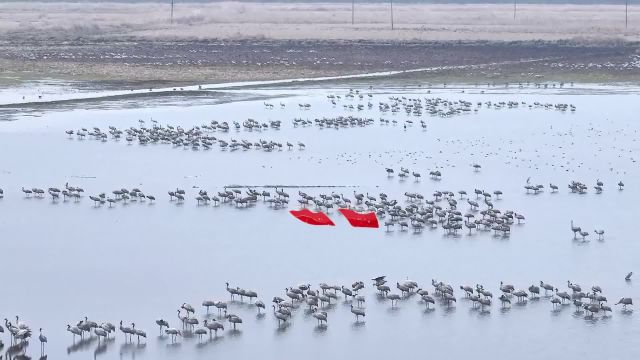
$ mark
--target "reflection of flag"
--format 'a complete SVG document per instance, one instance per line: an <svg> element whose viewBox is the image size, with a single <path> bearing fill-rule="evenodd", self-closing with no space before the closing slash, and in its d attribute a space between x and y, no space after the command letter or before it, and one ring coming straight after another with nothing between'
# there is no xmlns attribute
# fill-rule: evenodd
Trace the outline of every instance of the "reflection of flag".
<svg viewBox="0 0 640 360"><path fill-rule="evenodd" d="M348 209L343 209L338 209L347 219L351 226L356 227L361 227L378 228L379 226L377 217L374 212L365 213L361 213Z"/></svg>
<svg viewBox="0 0 640 360"><path fill-rule="evenodd" d="M306 223L313 225L326 225L333 226L335 225L327 215L321 212L314 212L307 209L297 210L291 210L290 212L293 216Z"/></svg>

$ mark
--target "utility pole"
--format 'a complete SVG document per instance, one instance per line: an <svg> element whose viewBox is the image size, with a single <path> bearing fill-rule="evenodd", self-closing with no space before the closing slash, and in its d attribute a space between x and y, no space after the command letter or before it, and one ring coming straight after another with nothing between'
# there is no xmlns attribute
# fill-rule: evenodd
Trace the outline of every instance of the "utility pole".
<svg viewBox="0 0 640 360"><path fill-rule="evenodd" d="M628 28L628 0L625 0L625 28Z"/></svg>
<svg viewBox="0 0 640 360"><path fill-rule="evenodd" d="M394 27L394 23L393 8L393 0L390 0L390 6L391 22L391 28L393 31Z"/></svg>
<svg viewBox="0 0 640 360"><path fill-rule="evenodd" d="M514 20L516 19L517 5L517 0L514 0L514 4L513 13Z"/></svg>
<svg viewBox="0 0 640 360"><path fill-rule="evenodd" d="M355 0L352 0L352 26L354 23L354 14L355 4Z"/></svg>
<svg viewBox="0 0 640 360"><path fill-rule="evenodd" d="M173 24L173 20L174 8L174 0L171 0L171 10L170 23Z"/></svg>

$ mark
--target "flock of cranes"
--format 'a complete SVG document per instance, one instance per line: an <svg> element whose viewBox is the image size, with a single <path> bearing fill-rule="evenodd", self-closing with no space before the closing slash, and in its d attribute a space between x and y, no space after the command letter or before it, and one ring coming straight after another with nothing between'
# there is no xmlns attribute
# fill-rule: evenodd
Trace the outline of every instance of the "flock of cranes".
<svg viewBox="0 0 640 360"><path fill-rule="evenodd" d="M302 207L312 206L317 209L329 212L333 208L345 208L375 212L379 218L385 219L384 225L387 231L398 226L401 231L412 229L415 234L425 229L434 229L440 227L449 235L457 235L465 226L470 234L474 231L487 231L492 230L497 234L508 236L514 223L520 223L526 219L522 214L510 210L502 211L493 206L492 195L482 190L475 189L476 199L482 195L486 209L480 209L478 202L467 198L468 211L463 214L454 193L449 191L435 191L430 199L419 193L411 192L404 193L406 205L402 206L399 200L390 198L387 194L381 193L376 196L353 191L353 196L346 196L342 193L319 194L314 196L298 190L297 204ZM284 189L274 188L274 194L266 190L259 191L248 187L244 192L239 188L224 189L210 195L206 190L200 189L194 198L199 206L228 204L237 207L249 207L261 202L274 209L288 207L290 196ZM110 207L119 203L124 205L134 202L147 202L151 204L156 200L155 196L145 193L138 188L127 189L121 188L112 191L110 195L104 192L89 197L96 207L106 204ZM56 188L48 189L53 202L57 202L62 193L62 202L72 198L75 203L81 200L84 189L71 186L67 183L62 191ZM177 188L167 192L170 202L183 203L187 196L185 189ZM26 197L44 197L44 191L39 189L23 189ZM461 189L458 193L461 199L466 198L467 192ZM493 191L497 200L502 195L502 191ZM474 219L478 213L482 218Z"/></svg>
<svg viewBox="0 0 640 360"><path fill-rule="evenodd" d="M567 280L567 287L540 281L533 284L522 284L518 287L501 282L494 287L478 284L454 285L432 280L430 288L406 279L388 284L384 276L373 278L371 285L359 280L349 284L303 284L286 287L281 294L261 300L256 291L225 284L232 301L206 299L201 303L202 309L185 302L168 318L158 318L155 323L160 334L175 344L180 338L197 337L200 342L206 337L216 338L220 332L241 330L250 319L237 303L251 303L258 319L269 316L282 328L294 321L297 312L303 312L314 319L318 327L327 328L332 321L341 320L333 304L342 303L357 323L363 322L371 310L364 306L374 298L395 309L415 298L426 310L467 305L482 312L489 312L495 307L507 308L513 304L524 305L544 298L553 312L565 307L575 307L575 313L589 317L608 316L616 306L609 302L599 285L584 288ZM294 205L329 212L334 208L351 208L361 211L373 211L381 218L387 231L411 231L418 233L428 229L442 229L446 235L456 235L465 229L471 234L485 231L508 236L525 218L521 212L496 208L503 194L501 190L481 189L452 191L438 190L431 193L407 192L395 199L382 192L371 194L348 190L337 190L316 194L297 191L297 195L281 189L225 188L211 193L203 189L189 190L174 188L158 198L175 203L190 202L199 206L253 207L260 203L276 209ZM250 119L242 123L213 122L187 129L154 123L149 129L144 126L120 130L112 126L106 133L98 129L67 132L70 137L93 137L98 140L121 139L137 144L164 143L185 147L208 149L216 144L222 148L237 149L259 148L268 151L282 148L286 145L271 141L224 141L211 136L212 132L228 133L232 130L262 132L277 130L282 124L278 121L259 123ZM464 101L450 101L439 98L417 98L393 97L377 106L381 113L404 113L411 115L454 116L477 111L482 108L503 109L522 107L575 111L574 105L507 102L474 104ZM105 322L85 318L66 327L70 337L95 338L99 344L118 335L123 336L125 343L147 342L145 327L152 328L152 323L141 326L132 321ZM141 202L154 203L157 197L138 188L120 188L115 190L87 196L96 207ZM311 120L294 119L294 127L341 128L372 125L377 122L371 118L352 116L337 116ZM44 188L22 187L23 196L38 198L50 197L52 201L86 201L83 188L67 185L60 188ZM6 320L0 332L10 334L12 349L25 349L32 335L31 329L16 317L15 324ZM428 175L435 181L442 179L440 169L424 173L400 167L400 171L386 167L387 176L420 181ZM598 194L607 191L601 180L589 185L574 180L567 185L571 193L582 194L594 191ZM587 239L589 232L570 221L574 238ZM539 194L545 192L545 186L526 183L526 193ZM630 297L623 297L615 303L625 311L634 304ZM375 107L372 103L345 105L349 110ZM305 149L304 143L285 143L289 149ZM45 352L46 338L40 329L41 353ZM365 99L363 94L351 92L347 97ZM549 183L550 192L560 191L558 186ZM604 236L604 230L593 230L601 240ZM480 164L472 164L473 171L482 171ZM413 120L405 120L404 127L413 126ZM621 191L625 185L620 181L616 187ZM334 97L330 100L337 104L341 97ZM309 109L308 104L300 104L300 109ZM389 120L381 119L380 124L388 124ZM265 107L273 109L273 104L265 103ZM0 188L0 198L4 198L4 191ZM426 127L424 120L420 120L420 126ZM630 281L632 272L624 278Z"/></svg>
<svg viewBox="0 0 640 360"><path fill-rule="evenodd" d="M106 133L96 126L90 130L83 128L76 130L65 130L71 139L74 134L79 140L88 137L105 142L109 139L119 141L123 136L128 144L136 143L140 145L155 144L166 144L171 145L175 148L182 148L196 150L210 150L216 144L221 150L248 150L253 149L267 151L281 150L286 147L290 150L295 148L302 150L306 148L305 144L299 141L294 143L288 141L284 143L271 140L265 140L251 141L243 139L239 140L233 139L226 141L210 134L215 131L225 133L229 133L230 125L226 122L212 121L208 124L204 124L185 129L180 126L164 125L158 125L157 120L151 120L152 126L146 128L144 120L139 120L140 126L121 130L111 125ZM233 122L233 128L237 130L243 129L251 131L262 131L269 128L280 129L280 121L272 121L268 123L259 123L251 118L241 123Z"/></svg>
<svg viewBox="0 0 640 360"><path fill-rule="evenodd" d="M574 113L576 106L569 104L545 104L537 102L529 104L523 101L506 101L497 102L487 101L483 102L479 101L474 104L472 102L461 99L459 100L450 100L438 97L434 98L412 98L391 96L388 102L379 102L378 107L381 113L391 112L393 114L403 112L409 116L421 116L426 113L431 116L448 117L476 112L483 108L498 110L503 109L513 109L521 107L527 107L530 109L538 108L543 109L554 109L562 112L569 110Z"/></svg>
<svg viewBox="0 0 640 360"><path fill-rule="evenodd" d="M6 327L6 331L9 333L10 339L10 347L7 353L9 357L20 353L24 353L29 343L29 339L32 337L33 333L29 325L25 322L21 322L19 316L15 316L15 323L13 323L6 318L4 320L4 329L0 324L0 334L4 333ZM45 345L48 341L47 337L44 335L42 327L39 330L38 339L40 343L41 356L45 358ZM4 348L4 344L0 338L0 349Z"/></svg>
<svg viewBox="0 0 640 360"><path fill-rule="evenodd" d="M301 110L310 110L311 108L311 104L307 103L299 103L297 107ZM265 109L271 110L275 108L275 104L268 102L263 102ZM286 108L286 104L280 101L279 105L280 109L284 109Z"/></svg>
<svg viewBox="0 0 640 360"><path fill-rule="evenodd" d="M125 139L128 144L137 143L141 145L154 144L170 144L175 147L208 150L217 145L220 149L241 150L260 149L265 151L282 150L285 146L289 149L305 149L305 144L301 142L281 142L270 140L251 141L243 139L233 139L227 140L211 135L212 132L227 134L232 130L241 131L262 132L270 129L277 130L281 128L283 121L275 120L260 122L250 118L244 121L213 121L186 129L180 126L162 125L151 118L151 126L146 126L144 120L139 120L139 126L122 130L110 125L106 132L97 127L65 130L66 134L71 138L75 135L77 139L91 138L103 141ZM379 101L378 110L381 115L405 112L409 116L421 116L425 114L433 116L448 117L475 112L483 108L492 109L510 109L524 107L531 109L555 109L561 111L575 111L576 107L571 104L555 104L535 102L530 104L520 101L493 102L489 101L473 103L465 100L450 100L439 97L422 97L389 96L386 101ZM364 118L352 116L339 116L310 119L294 118L293 127L312 125L322 128L336 128L371 125L375 122L373 118ZM335 107L342 99L364 101L366 95L357 90L352 89L344 95L327 94L327 98ZM351 102L343 105L345 110L358 110L371 109L375 106L372 102L373 94L366 94L367 104ZM382 126L391 123L398 124L399 120L380 118L379 122ZM413 119L403 120L404 129L413 126ZM299 110L309 110L312 105L300 103ZM266 110L274 108L272 103L264 102ZM427 129L427 123L420 119L420 128ZM285 104L280 102L280 108L285 109Z"/></svg>
<svg viewBox="0 0 640 360"><path fill-rule="evenodd" d="M397 172L397 176L401 181L409 177L413 177L417 183L420 180L422 176L421 172L411 171L407 168L401 167L399 172ZM430 178L434 180L441 180L442 174L440 170L430 170L429 173ZM396 171L392 168L385 168L386 174L387 172L387 177L393 177L396 173ZM480 165L477 165L479 170Z"/></svg>
<svg viewBox="0 0 640 360"><path fill-rule="evenodd" d="M473 231L488 231L493 230L495 234L510 235L512 225L522 223L525 219L523 214L510 210L502 211L496 208L493 201L501 199L502 191L496 190L491 193L480 189L474 189L475 199L469 198L466 190L459 190L456 194L447 190L434 191L431 197L415 192L404 192L404 207L398 199L390 199L386 193L375 195L359 193L354 190L352 197L333 192L329 194L323 193L314 196L298 190L297 204L302 207L311 206L318 210L329 211L333 208L345 208L375 212L380 219L384 219L384 225L387 231L397 227L402 231L412 229L415 234L425 229L432 229L440 227L449 235L456 235L465 227L471 235ZM224 189L210 195L206 190L200 189L194 198L199 206L228 204L237 207L249 207L261 202L275 209L288 207L290 195L282 189L275 188L275 193L265 190L260 191L249 188L243 192L240 188ZM132 202L154 202L156 197L137 188L128 189L123 188L112 191L110 195L104 192L89 197L96 207L106 204L110 207L119 203L125 205ZM78 202L83 196L84 188L71 186L67 182L62 190L50 187L46 192L40 188L21 189L25 196L43 198L47 192L53 201L70 201ZM168 192L170 201L180 203L185 202L186 190L177 188ZM575 238L579 235L585 240L589 233L574 225L572 220L571 227ZM598 229L594 231L602 241L604 237L604 230ZM461 210L460 200L466 201L467 210L464 214ZM400 174L408 174L409 170L401 167ZM0 195L4 196L4 191L0 188Z"/></svg>
<svg viewBox="0 0 640 360"><path fill-rule="evenodd" d="M84 189L80 187L71 186L66 182L62 190L56 187L51 187L46 191L49 195L53 201L57 201L62 196L63 200L72 199L77 202L81 199ZM38 188L28 188L22 187L21 190L23 194L27 197L32 197L44 198L45 194L45 190ZM3 194L3 190L0 188L0 194Z"/></svg>
<svg viewBox="0 0 640 360"><path fill-rule="evenodd" d="M110 197L105 192L94 195L89 195L89 199L94 202L95 206L103 205L108 203L111 206L119 202L127 203L128 201L133 202L138 201L143 202L147 200L151 202L155 201L155 196L143 193L139 188L133 188L130 190L124 188L112 190ZM38 198L44 198L47 192L53 202L63 201L64 202L72 200L78 203L84 196L84 188L71 186L66 182L62 190L56 187L51 187L46 191L39 188L28 188L22 187L21 190L25 197L29 198L33 197ZM2 195L4 190L0 189Z"/></svg>
<svg viewBox="0 0 640 360"><path fill-rule="evenodd" d="M385 170L389 178L396 176L402 181L408 178L413 177L416 182L419 182L422 177L422 173L405 168L401 166L398 172L392 168L387 167ZM587 194L589 187L582 182L573 180L567 185L571 193ZM527 194L531 193L536 195L542 193L546 187L542 184L531 185L531 178L527 178L526 184L524 188ZM597 179L593 187L597 194L604 192L604 183L599 179ZM432 170L428 173L431 179L436 180L441 180L442 174L440 170ZM559 192L559 187L553 183L549 183L549 188L553 194ZM475 172L479 172L482 167L480 164L475 163L471 165ZM625 185L621 180L617 184L618 190L623 190ZM493 192L498 197L503 193L499 190ZM466 192L462 192L461 195L466 195Z"/></svg>
<svg viewBox="0 0 640 360"><path fill-rule="evenodd" d="M199 343L207 334L210 339L218 337L218 332L229 331L238 332L243 322L242 316L232 312L233 308L248 303L256 309L256 319L263 319L269 312L264 301L259 300L258 292L226 284L225 290L230 295L230 301L206 299L200 303L205 310L199 318L196 308L187 302L182 303L177 310L177 327L170 326L175 321L159 317L154 324L158 326L161 339L168 336L173 344L181 337L198 337ZM358 280L348 285L321 283L314 287L309 283L286 287L282 296L273 296L269 308L279 328L291 322L295 313L305 308L306 315L315 318L318 328L327 328L331 313L335 312L337 303L347 305L356 323L364 322L367 314L365 306L367 299L365 282ZM463 301L482 312L490 312L494 301L494 294L482 284L456 286L431 279L431 290L415 281L406 279L389 284L384 275L371 279L371 286L378 301L388 301L391 308L397 308L400 302L404 302L414 297L425 306L426 311L434 311L436 306L450 308ZM523 305L532 300L547 299L553 311L570 304L575 305L575 314L582 314L591 319L598 314L605 316L613 311L601 287L595 284L586 291L578 284L567 281L567 291L562 291L555 285L541 281L521 289L501 281L497 288L496 301L503 309L515 303ZM121 333L126 343L146 341L147 332L136 326L136 322L126 323L120 319L118 327L107 321L93 321L86 316L74 325L66 325L66 329L72 336L74 344L77 336L83 341L87 338L97 338L98 344ZM5 318L5 326L10 336L12 354L25 353L32 333L30 327L16 316L14 324ZM621 305L622 311L629 312L634 300L629 297L622 297L614 305ZM47 339L40 328L41 355L44 355ZM630 281L632 273L628 273L624 280ZM211 308L217 309L217 316L210 312ZM0 333L5 332L4 328L0 326ZM459 288L462 296L455 293Z"/></svg>
<svg viewBox="0 0 640 360"><path fill-rule="evenodd" d="M298 190L298 204L302 207L311 207L329 213L332 208L345 208L375 212L380 219L386 219L384 224L388 232L392 227L399 226L401 231L411 228L416 234L426 228L433 229L440 227L449 235L457 235L464 225L471 235L472 230L485 231L492 230L497 234L508 236L514 223L521 223L526 219L522 214L508 210L503 212L495 208L491 200L491 195L476 188L476 194L482 194L487 209L480 210L477 202L467 198L468 210L463 216L453 192L447 191L434 191L432 200L419 193L409 192L404 193L406 205L402 206L398 200L392 199L385 193L381 193L377 196L359 193L354 190L352 196L346 196L342 193L322 193L314 196ZM200 190L196 199L199 205L207 205L211 203L215 206L226 203L239 207L247 207L261 201L273 208L286 207L289 202L290 195L282 189L275 189L274 195L264 189L262 192L249 188L244 194L241 189L235 188L217 192L217 195L210 195L204 190ZM184 190L169 191L170 199L180 202L184 200ZM466 197L466 191L460 190L458 194ZM477 212L483 218L473 220ZM445 208L440 203L447 203ZM497 197L503 193L497 192Z"/></svg>
<svg viewBox="0 0 640 360"><path fill-rule="evenodd" d="M587 192L588 186L581 182L577 181L572 181L568 185L568 187L571 191L573 193L585 194ZM593 187L598 194L603 192L604 188L604 184L601 180L597 179L596 183ZM617 184L619 190L623 190L625 184L620 180Z"/></svg>
<svg viewBox="0 0 640 360"><path fill-rule="evenodd" d="M330 128L337 129L353 127L357 126L362 127L368 126L374 124L375 120L372 118L366 118L351 116L339 116L335 117L328 117L316 118L312 120L300 118L293 118L293 127L302 127L315 126L319 128Z"/></svg>
<svg viewBox="0 0 640 360"><path fill-rule="evenodd" d="M354 190L352 196L334 192L311 195L299 190L297 204L301 207L312 207L329 213L332 208L347 208L362 211L375 212L380 219L384 219L384 227L389 231L398 227L403 231L411 229L415 233L419 233L424 229L434 229L440 227L449 235L456 235L465 227L470 235L475 231L494 231L495 235L509 236L512 224L521 224L525 219L523 214L510 210L495 209L494 200L500 200L503 194L502 190L496 190L491 193L481 189L474 189L471 199L466 190L460 190L456 193L446 190L433 191L431 197L417 192L404 192L404 207L398 199L391 199L384 192L377 195L359 193ZM212 194L201 188L194 197L199 206L228 204L237 207L251 207L261 202L274 209L289 207L290 195L283 189L275 188L273 194L266 189L261 191L249 188L244 191L240 188L225 188ZM110 195L104 192L88 196L95 206L101 206L106 204L110 207L119 203L125 205L132 202L147 202L151 204L156 200L155 196L144 192L138 188L113 190ZM21 187L25 197L44 198L47 193L53 201L70 201L79 202L83 197L84 189L66 184L63 189L52 187L46 189ZM167 192L171 202L183 203L187 196L185 189L178 188ZM579 226L575 226L572 219L570 226L576 240L579 235L584 242L590 233ZM411 175L417 179L421 177L420 173L401 167L398 176L407 176ZM528 178L525 190L540 193L544 190L544 185L530 185ZM584 189L581 182L571 181L569 187L573 193L575 188ZM604 240L604 229L596 229L592 232L597 234L599 240ZM597 179L598 194L603 191L604 183ZM432 178L437 179L442 175L439 171L431 171ZM392 168L386 168L389 177L396 173ZM550 183L551 192L558 192L558 187ZM478 171L482 166L473 163L474 170ZM619 191L623 189L624 185L621 180L618 184ZM4 197L4 190L0 188L0 199ZM463 207L467 208L465 212L461 211Z"/></svg>
<svg viewBox="0 0 640 360"><path fill-rule="evenodd" d="M585 194L588 193L588 186L582 182L573 180L567 185L571 193ZM539 194L544 191L544 185L540 184L534 185L530 184L530 178L528 178L527 183L524 187L527 193ZM604 183L599 179L597 179L595 184L593 187L597 194L603 193L604 189ZM559 192L559 187L553 183L549 183L549 188L553 194ZM621 180L617 184L618 190L623 190L625 185Z"/></svg>
<svg viewBox="0 0 640 360"><path fill-rule="evenodd" d="M574 236L574 240L577 239L577 235L579 235L582 237L582 241L586 241L586 239L589 234L589 232L584 230L580 227L578 226L574 226L574 223L572 219L571 221L571 231L573 232ZM600 240L604 240L604 235L605 231L601 229L597 229L593 232L598 235L598 239Z"/></svg>
<svg viewBox="0 0 640 360"><path fill-rule="evenodd" d="M588 191L588 186L582 182L573 180L567 185L571 193L586 194ZM577 240L578 234L582 239L585 242L590 233L579 226L575 226L573 220L571 220L571 230L574 236L573 238ZM544 185L540 184L534 185L530 184L530 178L528 178L527 183L524 187L527 193L539 194L544 191ZM597 179L593 187L598 195L604 191L604 183L599 179ZM598 236L598 240L603 240L605 232L603 229L595 229L593 232ZM559 191L559 187L551 182L548 186L553 194ZM617 184L619 192L623 190L625 185L621 180Z"/></svg>
<svg viewBox="0 0 640 360"><path fill-rule="evenodd" d="M526 106L530 109L551 109L574 112L577 108L571 104L555 104L535 102L528 104L524 102L513 101L503 102L493 102L489 101L473 103L465 100L449 100L438 97L413 98L402 96L389 96L387 101L378 101L378 108L380 115L404 113L408 116L421 116L425 114L432 116L449 117L471 113L476 113L483 108L499 110L500 109L512 109ZM337 129L357 126L362 127L374 124L376 120L370 117L361 117L350 115L340 115L342 116L316 118L312 120L300 117L294 118L292 123L294 127L305 127L313 125L319 128L332 128ZM327 99L334 107L342 100L352 100L356 99L362 102L367 98L367 103L353 103L343 104L343 109L349 111L361 111L366 109L371 110L375 107L372 102L373 94L364 94L357 90L352 89L345 95L337 95L333 94L327 95ZM414 121L410 119L402 121L380 117L378 121L380 125L397 125L401 122L405 130L414 125ZM420 119L420 126L423 130L427 128L427 121ZM308 109L305 104L304 109Z"/></svg>
<svg viewBox="0 0 640 360"><path fill-rule="evenodd" d="M497 110L524 107L531 109L553 109L564 112L568 110L572 112L576 111L576 107L572 104L560 103L556 104L535 102L529 103L522 101L502 101L498 102L486 101L479 101L475 103L461 99L457 100L451 100L439 97L426 97L388 96L386 101L378 101L377 107L380 113L384 114L388 113L395 114L404 112L407 116L419 116L426 115L444 117L448 117L476 112L483 108ZM342 95L331 94L327 95L327 100L335 107L343 100L350 102L342 105L344 111L361 111L366 109L370 110L374 108L373 98L373 94L369 93L365 94L357 90L350 89L349 93ZM427 94L432 93L428 89ZM354 105L354 101L358 101Z"/></svg>

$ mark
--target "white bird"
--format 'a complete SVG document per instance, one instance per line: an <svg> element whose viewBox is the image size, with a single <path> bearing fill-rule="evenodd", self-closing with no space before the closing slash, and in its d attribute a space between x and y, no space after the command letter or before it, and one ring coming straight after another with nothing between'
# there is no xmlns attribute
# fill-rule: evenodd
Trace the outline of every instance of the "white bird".
<svg viewBox="0 0 640 360"><path fill-rule="evenodd" d="M29 329L22 329L18 331L18 332L15 336L15 338L16 340L25 341L29 338L31 337L31 330Z"/></svg>
<svg viewBox="0 0 640 360"><path fill-rule="evenodd" d="M15 326L20 329L24 329L28 330L30 329L28 325L26 323L22 322L19 321L19 316L16 316L16 322Z"/></svg>

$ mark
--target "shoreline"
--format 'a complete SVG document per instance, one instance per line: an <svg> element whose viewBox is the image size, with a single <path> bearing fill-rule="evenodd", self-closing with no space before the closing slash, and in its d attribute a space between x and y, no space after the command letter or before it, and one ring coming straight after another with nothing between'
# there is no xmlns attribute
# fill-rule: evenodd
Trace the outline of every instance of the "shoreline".
<svg viewBox="0 0 640 360"><path fill-rule="evenodd" d="M640 83L610 83L562 82L490 84L455 83L428 83L397 81L380 76L368 78L364 73L362 77L343 79L292 79L285 81L277 81L213 84L194 85L173 89L169 88L148 90L144 89L116 92L104 89L91 92L78 92L76 96L64 96L65 90L77 90L69 84L59 83L58 92L49 92L40 100L36 100L34 94L25 102L7 102L7 98L0 94L0 117L8 115L13 111L21 113L32 111L43 111L47 109L62 109L83 104L87 109L98 108L110 103L134 104L140 102L157 102L162 104L179 106L180 101L190 100L197 104L203 99L203 104L219 104L242 101L259 101L300 95L306 91L313 91L319 89L345 90L351 88L393 89L400 92L427 91L436 95L441 92L479 94L550 93L565 94L636 94L640 94ZM379 79L380 83L372 83L366 79Z"/></svg>

